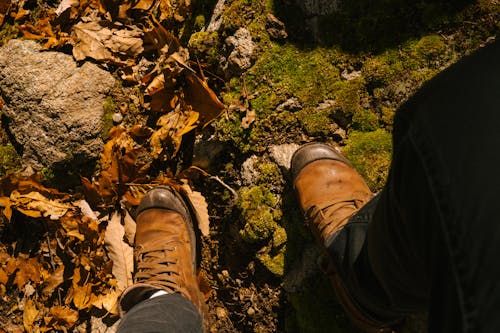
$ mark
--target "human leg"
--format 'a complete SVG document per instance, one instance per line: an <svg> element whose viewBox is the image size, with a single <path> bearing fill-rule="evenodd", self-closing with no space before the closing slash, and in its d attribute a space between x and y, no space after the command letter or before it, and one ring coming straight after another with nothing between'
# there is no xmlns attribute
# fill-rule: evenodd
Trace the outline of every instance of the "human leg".
<svg viewBox="0 0 500 333"><path fill-rule="evenodd" d="M179 294L171 294L163 295L142 301L132 308L122 319L118 332L121 333L147 333L158 332L173 333L177 332L198 333L202 332L202 319L194 304Z"/></svg>
<svg viewBox="0 0 500 333"><path fill-rule="evenodd" d="M497 219L495 200L500 184L498 175L500 137L498 133L500 96L500 43L496 43L453 66L428 84L398 111L395 122L393 163L387 185L377 199L354 213L349 222L344 222L321 243L332 259L337 283L336 289L344 289L345 298L367 316L386 319L416 310L429 309L430 331L448 332L475 331L496 331L500 326L499 317L495 314L500 304L500 270L494 260L500 251L500 228ZM307 207L301 202L302 207L307 217ZM301 189L296 187L298 192L307 191L306 187ZM308 172L306 166L297 171ZM315 169L312 160L309 169Z"/></svg>

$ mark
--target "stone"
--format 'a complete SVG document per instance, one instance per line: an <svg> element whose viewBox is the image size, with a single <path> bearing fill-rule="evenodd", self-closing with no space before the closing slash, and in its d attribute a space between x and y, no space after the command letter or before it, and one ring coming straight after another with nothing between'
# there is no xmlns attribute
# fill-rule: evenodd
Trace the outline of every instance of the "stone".
<svg viewBox="0 0 500 333"><path fill-rule="evenodd" d="M112 120L115 125L116 125L120 124L123 120L123 115L120 113L114 113L112 116Z"/></svg>
<svg viewBox="0 0 500 333"><path fill-rule="evenodd" d="M280 104L276 109L277 112L288 111L294 112L302 109L302 106L300 102L297 98L293 97Z"/></svg>
<svg viewBox="0 0 500 333"><path fill-rule="evenodd" d="M287 39L288 35L285 29L285 24L277 18L272 14L271 15L270 13L266 15L266 29L270 36L270 37L278 40L283 39Z"/></svg>
<svg viewBox="0 0 500 333"><path fill-rule="evenodd" d="M341 74L341 77L344 79L349 81L352 80L356 79L362 76L362 75L361 71L356 71L348 72L346 68Z"/></svg>
<svg viewBox="0 0 500 333"><path fill-rule="evenodd" d="M111 74L88 62L79 67L71 56L58 52L42 52L40 46L33 41L10 40L7 44L0 48L0 91L6 104L2 112L2 121L11 139L23 158L23 163L39 170L44 167L56 168L69 165L77 167L83 166L97 159L104 143L101 137L103 110L106 95L115 84L115 80Z"/></svg>
<svg viewBox="0 0 500 333"><path fill-rule="evenodd" d="M284 169L288 171L290 169L291 159L293 154L300 146L294 143L290 143L292 144L273 145L269 147L269 151L271 160L275 162L279 166Z"/></svg>
<svg viewBox="0 0 500 333"><path fill-rule="evenodd" d="M259 159L256 155L252 155L242 164L241 171L241 175L243 183L243 185L247 186L252 185L256 183L259 176L260 176L260 172L257 170L256 165L259 160Z"/></svg>
<svg viewBox="0 0 500 333"><path fill-rule="evenodd" d="M234 35L228 37L225 41L225 49L228 56L221 58L221 67L226 75L231 76L239 75L252 66L254 61L254 52L256 45L252 40L251 34L249 30L245 28L239 28Z"/></svg>

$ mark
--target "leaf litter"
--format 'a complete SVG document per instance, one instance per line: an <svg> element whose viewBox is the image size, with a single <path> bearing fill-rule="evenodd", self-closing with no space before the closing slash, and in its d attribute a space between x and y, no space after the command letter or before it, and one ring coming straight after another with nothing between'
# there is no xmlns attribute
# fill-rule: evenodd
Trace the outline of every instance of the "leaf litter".
<svg viewBox="0 0 500 333"><path fill-rule="evenodd" d="M11 242L0 242L0 295L7 304L16 304L11 309L12 317L2 326L12 332L24 330L28 332L65 331L83 323L90 316L108 317L116 322L118 298L122 290L132 283L134 222L130 214L148 189L160 184L173 186L189 200L194 208L201 232L205 236L209 236L209 219L206 200L200 193L192 190L188 181L180 170L164 168L158 173L158 165L175 164L186 134L202 129L222 113L224 106L202 76L190 67L189 53L168 29L169 24L184 21L190 10L191 1L145 0L137 1L63 0L57 8L42 8L35 23L28 19L32 12L24 8L21 2L0 0L0 26L7 14L14 18L23 37L40 41L45 49L61 49L70 46L76 61L92 60L105 66L114 66L125 82L137 86L142 95L139 105L143 114L155 117L154 127L136 123L118 125L111 129L101 155L100 170L92 179L82 178L82 193L65 193L42 185L40 174L28 177L13 173L0 179L0 228L4 233L12 229Z"/></svg>

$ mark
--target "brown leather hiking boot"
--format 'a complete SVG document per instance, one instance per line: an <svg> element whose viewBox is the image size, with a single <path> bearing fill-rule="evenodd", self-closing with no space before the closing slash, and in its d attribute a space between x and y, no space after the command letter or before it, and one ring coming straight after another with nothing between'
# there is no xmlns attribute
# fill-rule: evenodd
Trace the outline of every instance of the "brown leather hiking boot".
<svg viewBox="0 0 500 333"><path fill-rule="evenodd" d="M300 206L304 214L306 222L319 243L324 244L327 239L336 232L340 230L355 213L371 199L373 195L362 178L343 156L327 145L316 143L305 145L298 149L292 157L291 168L294 185L298 198Z"/></svg>
<svg viewBox="0 0 500 333"><path fill-rule="evenodd" d="M346 225L351 217L357 213L373 196L363 179L342 155L329 146L319 143L311 143L301 147L292 155L291 169L293 184L302 211L306 222L328 259L328 268L326 272L331 281L339 301L354 325L365 332L375 332L380 333L391 332L390 326L394 323L387 324L384 320L375 320L373 315L368 314L351 295L340 275L334 261L327 251L327 240Z"/></svg>
<svg viewBox="0 0 500 333"><path fill-rule="evenodd" d="M137 211L135 244L134 251L135 266L134 284L126 289L123 293L120 300L120 315L124 314L139 302L148 298L157 291L162 290L168 293L178 293L193 302L203 316L204 309L203 298L196 279L197 263L197 239L193 225L194 219L187 202L177 191L168 187L157 187L147 193L141 201Z"/></svg>

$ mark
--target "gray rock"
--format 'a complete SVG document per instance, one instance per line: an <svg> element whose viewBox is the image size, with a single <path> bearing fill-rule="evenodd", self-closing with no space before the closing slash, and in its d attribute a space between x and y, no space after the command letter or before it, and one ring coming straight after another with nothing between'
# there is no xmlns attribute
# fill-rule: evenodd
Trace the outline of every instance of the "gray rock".
<svg viewBox="0 0 500 333"><path fill-rule="evenodd" d="M293 97L280 104L276 109L277 112L281 112L285 110L290 111L297 111L303 108L301 104L297 98Z"/></svg>
<svg viewBox="0 0 500 333"><path fill-rule="evenodd" d="M277 18L272 14L270 14L270 13L266 15L266 29L270 36L272 38L280 40L281 39L285 39L289 36L288 35L285 28L285 24Z"/></svg>
<svg viewBox="0 0 500 333"><path fill-rule="evenodd" d="M291 144L274 145L269 147L269 151L271 159L282 168L288 171L290 168L291 159L294 152L300 147L298 144L293 143Z"/></svg>
<svg viewBox="0 0 500 333"><path fill-rule="evenodd" d="M2 116L5 121L7 129L16 146L21 148L24 163L32 166L36 169L70 163L77 166L86 164L99 156L103 143L101 137L103 106L106 95L116 82L111 74L90 63L84 63L80 68L71 56L57 52L42 52L39 45L32 41L11 40L0 49L0 91L6 103Z"/></svg>
<svg viewBox="0 0 500 333"><path fill-rule="evenodd" d="M346 68L341 74L341 77L346 80L349 80L347 81L353 80L362 76L362 75L361 71L356 71L348 72Z"/></svg>
<svg viewBox="0 0 500 333"><path fill-rule="evenodd" d="M245 28L239 28L233 36L226 38L225 42L225 46L228 56L221 59L221 67L226 74L231 75L238 75L242 73L247 69L251 67L255 59L253 53L256 45L252 40L249 30Z"/></svg>
<svg viewBox="0 0 500 333"><path fill-rule="evenodd" d="M256 164L259 160L258 156L253 155L247 159L242 165L241 170L241 175L243 183L243 185L247 186L255 184L260 175L260 173L256 168Z"/></svg>
<svg viewBox="0 0 500 333"><path fill-rule="evenodd" d="M114 113L112 116L112 120L115 125L118 124L120 124L123 120L123 115L120 113Z"/></svg>

